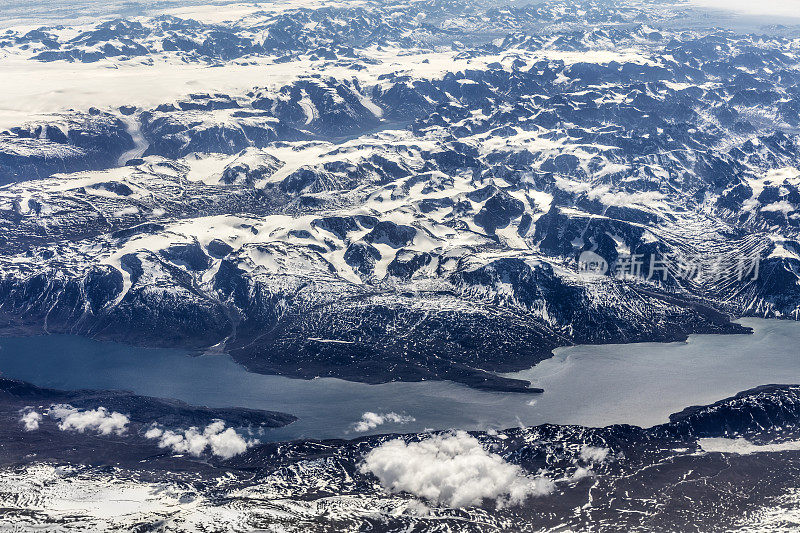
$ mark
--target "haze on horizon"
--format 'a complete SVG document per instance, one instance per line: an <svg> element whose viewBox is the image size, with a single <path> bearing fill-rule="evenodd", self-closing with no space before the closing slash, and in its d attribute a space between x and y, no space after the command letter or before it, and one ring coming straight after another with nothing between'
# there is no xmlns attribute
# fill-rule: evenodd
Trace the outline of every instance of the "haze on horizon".
<svg viewBox="0 0 800 533"><path fill-rule="evenodd" d="M101 18L129 17L155 14L173 9L204 5L259 4L292 4L300 8L304 1L297 2L284 0L248 2L241 0L160 0L150 1L128 0L70 0L55 2L43 0L0 0L0 28L18 25L29 25L53 23L69 19L73 23L80 23L84 18L88 22ZM800 0L763 0L759 2L748 0L686 0L686 4L708 9L731 12L742 15L770 17L774 16L800 19ZM508 0L509 4L537 3L542 0ZM667 1L663 3L682 4L681 0L674 2Z"/></svg>

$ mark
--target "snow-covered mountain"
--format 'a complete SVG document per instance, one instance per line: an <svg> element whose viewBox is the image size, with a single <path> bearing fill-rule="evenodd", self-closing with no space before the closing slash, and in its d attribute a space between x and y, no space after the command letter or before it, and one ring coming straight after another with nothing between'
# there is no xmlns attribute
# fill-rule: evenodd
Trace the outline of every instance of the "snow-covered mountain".
<svg viewBox="0 0 800 533"><path fill-rule="evenodd" d="M308 377L327 375L368 382L445 378L484 388L522 390L526 385L492 374L531 366L560 344L679 339L691 332L737 332L728 316L798 317L798 185L798 39L788 36L743 35L721 30L671 30L685 13L650 4L622 9L593 2L486 9L458 3L417 3L414 10L388 3L251 12L234 21L209 23L169 15L5 33L0 40L8 63L47 64L78 62L138 72L179 70L178 63L234 75L249 63L281 75L258 86L225 92L199 89L154 106L122 92L113 106L39 115L2 133L0 209L2 230L0 305L4 332L70 332L140 344L223 348L252 370ZM586 275L579 259L588 250L614 268L627 257L642 257L642 276ZM671 257L702 260L702 266L728 265L718 273L689 275L679 260L654 276L649 260ZM750 260L747 273L732 266Z"/></svg>
<svg viewBox="0 0 800 533"><path fill-rule="evenodd" d="M685 3L548 0L530 4L451 0L261 2L105 3L84 0L46 10L35 25L19 1L0 9L0 211L0 336L65 333L138 345L228 353L250 371L309 379L325 375L360 382L447 380L495 392L542 393L525 381L500 374L529 368L565 345L681 340L693 333L747 332L736 317L800 318L800 28L792 25L753 26ZM658 427L543 426L467 434L463 432L373 436L349 441L263 442L266 429L292 423L292 414L232 408L213 409L119 391L60 391L0 378L0 508L0 525L88 530L465 531L628 531L786 528L797 524L798 386L766 385L712 405L688 408ZM364 413L365 425L406 416L396 413ZM75 19L48 22L62 12Z"/></svg>

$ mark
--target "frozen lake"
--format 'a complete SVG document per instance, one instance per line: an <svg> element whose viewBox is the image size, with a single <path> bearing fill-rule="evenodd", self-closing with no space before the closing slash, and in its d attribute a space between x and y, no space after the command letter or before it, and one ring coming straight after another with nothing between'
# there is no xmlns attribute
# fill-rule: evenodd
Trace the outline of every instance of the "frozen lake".
<svg viewBox="0 0 800 533"><path fill-rule="evenodd" d="M308 381L249 373L225 355L196 356L185 351L140 348L64 335L0 339L0 370L3 376L27 381L41 386L65 389L89 388L130 390L143 395L175 398L194 404L222 407L236 406L280 411L296 415L301 419L284 428L268 432L273 439L354 437L370 433L415 432L430 428L492 429L548 423L600 426L621 423L649 426L667 421L668 415L690 405L711 403L749 388L768 383L800 383L800 323L769 320L747 319L740 322L755 329L754 335L693 335L687 342L567 347L556 350L555 357L511 376L527 379L546 392L539 395L482 392L449 382L396 383L368 385L327 378ZM412 422L387 422L367 432L355 432L353 426L367 410L378 414L394 413L416 419Z"/></svg>

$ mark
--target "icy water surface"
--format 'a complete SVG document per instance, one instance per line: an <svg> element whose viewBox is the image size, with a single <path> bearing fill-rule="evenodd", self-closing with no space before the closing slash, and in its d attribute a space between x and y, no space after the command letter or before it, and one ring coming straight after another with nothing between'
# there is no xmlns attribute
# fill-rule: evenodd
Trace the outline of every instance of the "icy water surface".
<svg viewBox="0 0 800 533"><path fill-rule="evenodd" d="M369 385L328 378L309 381L249 373L225 355L196 356L182 350L147 349L63 335L0 339L0 373L46 387L65 389L123 389L146 395L175 398L194 404L222 407L237 406L286 412L300 417L297 422L268 434L273 439L354 437L370 433L456 428L485 429L549 423L602 426L620 422L645 426L666 422L668 415L690 405L707 404L759 385L773 383L800 383L800 322L747 319L740 322L754 328L754 335L693 335L687 342L567 347L556 350L555 357L511 376L527 379L545 390L545 394L486 393L448 382L396 383ZM412 423L386 423L364 433L355 432L353 426L366 411L398 414L416 418Z"/></svg>

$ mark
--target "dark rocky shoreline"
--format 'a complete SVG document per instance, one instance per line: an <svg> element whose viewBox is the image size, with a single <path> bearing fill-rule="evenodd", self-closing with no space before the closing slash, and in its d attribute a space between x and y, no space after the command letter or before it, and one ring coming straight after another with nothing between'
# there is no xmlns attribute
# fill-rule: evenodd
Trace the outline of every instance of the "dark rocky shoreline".
<svg viewBox="0 0 800 533"><path fill-rule="evenodd" d="M450 509L431 505L427 515L399 514L391 518L376 511L364 515L356 509L344 516L322 515L309 522L301 515L288 519L290 525L317 532L367 526L376 531L422 530L437 524L455 528L465 519L481 518L479 531L534 531L566 524L577 531L647 531L708 530L735 526L738 521L756 516L761 507L779 504L781 495L797 486L796 472L800 470L800 451L778 451L748 455L703 452L698 438L745 438L754 443L778 443L800 438L800 385L771 385L754 388L712 405L692 407L671 417L671 422L649 428L621 425L598 428L546 425L493 432L472 432L482 445L529 473L544 472L557 481L554 494L530 498L522 505L500 507L489 501L476 508ZM389 440L400 438L409 443L427 439L433 434L383 435L344 440L278 442L258 445L231 459L186 456L162 450L140 436L146 425L133 422L127 434L110 436L62 431L48 424L35 431L25 431L19 420L20 410L29 405L63 400L89 408L103 404L126 410L133 420L153 417L175 423L203 423L210 417L224 417L232 424L282 424L292 419L286 415L231 409L223 411L192 407L169 400L146 399L119 392L85 391L65 392L39 388L17 381L0 379L0 468L19 471L36 464L72 465L83 479L137 483L178 483L217 505L226 506L232 490L276 492L277 487L292 487L290 500L311 502L356 496L366 502L408 502L409 495L386 496L359 467L366 453ZM588 446L603 451L601 459L587 462L579 452ZM226 490L219 489L219 479L227 475ZM237 504L246 508L254 503L245 498ZM589 474L580 473L579 468L589 468Z"/></svg>

